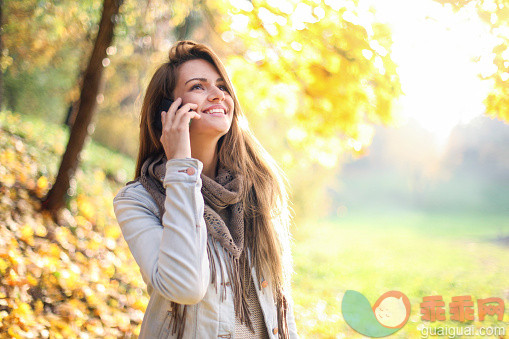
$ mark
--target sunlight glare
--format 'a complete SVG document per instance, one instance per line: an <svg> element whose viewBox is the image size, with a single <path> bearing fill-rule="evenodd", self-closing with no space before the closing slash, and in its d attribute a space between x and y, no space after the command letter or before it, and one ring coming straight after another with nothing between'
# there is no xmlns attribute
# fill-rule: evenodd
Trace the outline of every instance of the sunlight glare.
<svg viewBox="0 0 509 339"><path fill-rule="evenodd" d="M431 0L386 0L382 1L364 0L375 8L378 19L390 25L393 35L392 59L396 62L404 95L398 101L395 106L400 107L402 116L415 119L420 125L434 134L439 144L444 145L452 129L459 123L465 123L485 112L483 101L491 87L491 82L480 80L479 74L493 74L494 68L491 51L496 41L489 31L489 27L478 18L473 5L466 6L456 14L448 7ZM474 60L481 60L477 64Z"/></svg>

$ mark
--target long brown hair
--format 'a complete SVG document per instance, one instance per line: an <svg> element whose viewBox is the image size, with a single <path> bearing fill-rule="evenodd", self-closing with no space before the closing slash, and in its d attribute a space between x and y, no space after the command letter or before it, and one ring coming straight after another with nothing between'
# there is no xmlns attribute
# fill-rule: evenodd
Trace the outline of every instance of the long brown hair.
<svg viewBox="0 0 509 339"><path fill-rule="evenodd" d="M176 86L179 68L184 62L195 59L203 59L215 66L225 82L234 102L233 118L231 128L218 142L218 159L225 167L242 176L246 182L243 196L246 225L246 244L250 249L258 278L264 276L270 279L273 290L277 293L282 289L290 293L289 279L292 269L291 258L289 254L290 239L288 229L290 212L286 187L286 179L282 171L257 140L247 125L239 122L245 119L232 84L222 63L216 54L206 45L187 40L177 42L169 51L169 60L161 65L155 72L147 88L141 109L140 126L140 143L135 175L135 179L140 176L143 163L151 156L162 153L164 149L160 141L161 131L154 127L155 119L160 119L158 105L163 98L172 99L172 93Z"/></svg>

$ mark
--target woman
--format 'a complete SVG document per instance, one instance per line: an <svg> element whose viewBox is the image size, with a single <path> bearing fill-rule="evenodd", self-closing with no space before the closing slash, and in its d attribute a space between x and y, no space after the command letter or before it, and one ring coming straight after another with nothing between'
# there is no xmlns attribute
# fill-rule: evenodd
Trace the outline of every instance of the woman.
<svg viewBox="0 0 509 339"><path fill-rule="evenodd" d="M140 338L297 338L297 334L289 288L288 215L287 198L280 171L246 127L238 123L243 116L232 85L220 60L207 46L190 41L180 41L170 49L169 60L158 68L148 86L141 111L140 142L135 178L119 191L114 200L114 210L124 237L139 267L150 297L141 328ZM174 101L167 111L159 111L163 99Z"/></svg>

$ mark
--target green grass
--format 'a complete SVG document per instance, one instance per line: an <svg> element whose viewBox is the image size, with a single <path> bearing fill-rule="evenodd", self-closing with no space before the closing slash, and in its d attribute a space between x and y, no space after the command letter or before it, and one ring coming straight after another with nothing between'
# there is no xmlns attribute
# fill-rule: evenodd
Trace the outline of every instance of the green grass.
<svg viewBox="0 0 509 339"><path fill-rule="evenodd" d="M419 304L424 296L440 294L444 297L447 322L436 322L436 326L459 326L457 322L450 321L447 306L453 296L471 295L474 301L478 298L501 297L507 302L509 295L509 248L490 241L498 236L509 234L509 216L499 215L488 216L467 214L425 214L416 212L388 211L382 213L357 211L345 217L332 220L311 221L294 230L295 242L293 252L296 271L293 284L297 320L300 330L306 337L327 338L358 338L363 337L351 330L342 318L341 311L342 296L347 289L357 290L365 295L372 304L386 291L399 290L409 297L412 309L409 321L402 329L390 337L397 338L417 338L421 336L416 326L422 324ZM506 306L505 324L493 322L490 316L483 322L474 322L476 326L507 325L509 310Z"/></svg>

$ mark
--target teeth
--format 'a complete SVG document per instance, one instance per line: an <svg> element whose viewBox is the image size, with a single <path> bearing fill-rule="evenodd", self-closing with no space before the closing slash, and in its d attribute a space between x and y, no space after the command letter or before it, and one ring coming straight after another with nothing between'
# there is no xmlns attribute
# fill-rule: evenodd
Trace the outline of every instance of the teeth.
<svg viewBox="0 0 509 339"><path fill-rule="evenodd" d="M208 114L219 113L223 114L226 112L222 109L212 109L204 112Z"/></svg>

